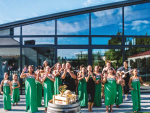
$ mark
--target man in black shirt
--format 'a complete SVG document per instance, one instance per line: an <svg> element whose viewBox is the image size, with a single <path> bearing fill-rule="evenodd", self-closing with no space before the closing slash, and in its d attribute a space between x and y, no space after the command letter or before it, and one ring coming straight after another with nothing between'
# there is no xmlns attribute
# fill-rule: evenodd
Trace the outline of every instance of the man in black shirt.
<svg viewBox="0 0 150 113"><path fill-rule="evenodd" d="M125 86L123 87L125 96L125 100L129 100L128 99L127 97L129 92L129 89L128 82L129 84L130 74L129 73L125 74L126 75L122 78L125 80ZM128 61L125 60L124 62L124 66L120 67L117 71L126 72L131 71L131 68L128 67Z"/></svg>
<svg viewBox="0 0 150 113"><path fill-rule="evenodd" d="M67 89L73 92L75 92L75 85L76 75L70 70L71 66L69 62L66 63L66 69L65 67L64 72L61 73L61 77L63 81L63 83L62 84L67 86Z"/></svg>

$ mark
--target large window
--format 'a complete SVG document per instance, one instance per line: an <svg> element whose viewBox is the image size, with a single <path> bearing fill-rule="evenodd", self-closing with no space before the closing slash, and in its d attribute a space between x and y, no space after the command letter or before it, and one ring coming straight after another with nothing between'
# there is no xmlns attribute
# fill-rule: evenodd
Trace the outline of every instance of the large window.
<svg viewBox="0 0 150 113"><path fill-rule="evenodd" d="M20 27L17 27L13 28L2 30L0 32L0 36L11 35L20 35Z"/></svg>
<svg viewBox="0 0 150 113"><path fill-rule="evenodd" d="M10 76L9 75L9 80L12 80L12 76L15 72L18 76L18 80L19 80L20 70L20 48L0 48L0 81L3 79L5 71L6 72L8 72Z"/></svg>
<svg viewBox="0 0 150 113"><path fill-rule="evenodd" d="M94 35L121 35L122 33L122 8L115 8L117 9L112 9L101 11L99 11L91 13L91 34Z"/></svg>
<svg viewBox="0 0 150 113"><path fill-rule="evenodd" d="M12 37L14 38L0 38L0 45L20 45L20 38L14 37L16 38Z"/></svg>
<svg viewBox="0 0 150 113"><path fill-rule="evenodd" d="M54 65L55 61L54 57L55 53L54 52L54 48L52 47L46 48L48 47L35 47L31 48L23 48L22 51L22 67L24 67L24 65L32 65L36 66L33 68L36 68L38 66L42 66L44 61L47 60L49 64L49 66L50 66Z"/></svg>
<svg viewBox="0 0 150 113"><path fill-rule="evenodd" d="M150 13L149 15L150 9L150 3L144 3L146 4L141 4L130 6L125 7L124 10L124 22L125 20L124 27L125 25L124 31L125 29L125 35L150 35Z"/></svg>
<svg viewBox="0 0 150 113"><path fill-rule="evenodd" d="M58 45L88 45L89 43L89 38L87 37L58 37Z"/></svg>
<svg viewBox="0 0 150 113"><path fill-rule="evenodd" d="M47 21L33 24L23 26L22 29L22 35L55 35L55 21L53 20L49 20L51 21Z"/></svg>
<svg viewBox="0 0 150 113"><path fill-rule="evenodd" d="M54 45L54 37L26 37L24 38L23 39L23 45Z"/></svg>
<svg viewBox="0 0 150 113"><path fill-rule="evenodd" d="M122 38L120 37L92 37L92 45L121 45L122 43Z"/></svg>
<svg viewBox="0 0 150 113"><path fill-rule="evenodd" d="M83 15L78 15L69 17L63 18L57 20L57 34L60 35L89 35L89 14L81 14Z"/></svg>
<svg viewBox="0 0 150 113"><path fill-rule="evenodd" d="M144 47L146 48L140 47L129 47L125 48L125 57L129 62L128 64L132 69L137 68L139 72L139 76L141 76L144 82L150 82L150 47Z"/></svg>
<svg viewBox="0 0 150 113"><path fill-rule="evenodd" d="M148 36L147 38L141 37L126 37L125 40L125 45L150 45L150 38Z"/></svg>
<svg viewBox="0 0 150 113"><path fill-rule="evenodd" d="M122 49L93 49L92 52L92 61L93 67L97 65L100 66L101 71L105 66L105 62L108 60L111 61L112 66L116 69L117 69L121 66L122 66L123 57L122 53Z"/></svg>
<svg viewBox="0 0 150 113"><path fill-rule="evenodd" d="M63 63L70 62L72 66L73 69L76 69L76 67L81 65L82 64L85 66L89 65L88 64L88 49L58 49L57 52L57 61L61 63Z"/></svg>

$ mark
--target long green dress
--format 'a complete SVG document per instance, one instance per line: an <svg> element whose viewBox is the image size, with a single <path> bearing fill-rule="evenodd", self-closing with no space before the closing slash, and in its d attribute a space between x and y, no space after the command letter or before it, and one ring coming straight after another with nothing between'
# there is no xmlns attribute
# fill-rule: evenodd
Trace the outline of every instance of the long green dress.
<svg viewBox="0 0 150 113"><path fill-rule="evenodd" d="M131 91L131 93L133 104L133 111L139 111L141 109L140 100L141 102L140 93L140 80L138 79L133 79L132 82L132 88L133 88L135 89Z"/></svg>
<svg viewBox="0 0 150 113"><path fill-rule="evenodd" d="M12 89L12 103L18 103L19 100L20 102L20 97L19 88L14 88L16 89ZM12 83L13 88L14 87L17 87L18 85L18 83L16 82L14 83Z"/></svg>
<svg viewBox="0 0 150 113"><path fill-rule="evenodd" d="M94 105L99 106L101 106L101 81L100 83L95 85L95 92ZM96 81L99 80L101 80L101 76L99 75L96 76Z"/></svg>
<svg viewBox="0 0 150 113"><path fill-rule="evenodd" d="M116 105L121 105L119 104L123 103L122 88L121 84L117 84L117 90L116 101Z"/></svg>
<svg viewBox="0 0 150 113"><path fill-rule="evenodd" d="M104 89L105 97L105 104L106 106L113 105L115 103L116 95L116 82L115 78L107 78L107 80L105 84L105 91Z"/></svg>
<svg viewBox="0 0 150 113"><path fill-rule="evenodd" d="M54 82L52 81L48 78L46 78L44 82L44 103L45 107L48 107L48 101L52 99L53 98L54 90ZM51 77L50 75L49 77Z"/></svg>
<svg viewBox="0 0 150 113"><path fill-rule="evenodd" d="M55 76L54 89L54 95L60 94L59 89L59 85L60 87L62 85L62 81L60 77L60 75L59 74L56 78Z"/></svg>
<svg viewBox="0 0 150 113"><path fill-rule="evenodd" d="M4 95L3 93L4 106L4 110L10 110L11 108L11 96L9 95L10 93L10 87L8 83L4 83L3 85L3 89Z"/></svg>
<svg viewBox="0 0 150 113"><path fill-rule="evenodd" d="M87 84L85 80L85 78L83 78L83 79L79 81L78 88L78 93L79 97L78 98L80 102L80 106L85 107L86 107L88 103L88 99L87 88Z"/></svg>
<svg viewBox="0 0 150 113"><path fill-rule="evenodd" d="M25 87L26 101L26 111L31 112L37 112L38 111L37 104L37 92L35 80L34 76L27 76L25 82Z"/></svg>
<svg viewBox="0 0 150 113"><path fill-rule="evenodd" d="M42 98L42 84L38 81L36 81L37 94L37 107L41 107L43 105L41 104Z"/></svg>

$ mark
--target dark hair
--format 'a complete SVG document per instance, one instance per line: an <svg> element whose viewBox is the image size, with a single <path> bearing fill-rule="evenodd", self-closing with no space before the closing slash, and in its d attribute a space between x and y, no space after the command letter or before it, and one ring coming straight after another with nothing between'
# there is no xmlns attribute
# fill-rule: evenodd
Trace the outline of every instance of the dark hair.
<svg viewBox="0 0 150 113"><path fill-rule="evenodd" d="M31 67L33 68L32 74L33 72L34 74L34 66L33 65L29 65L28 68ZM29 72L29 71L28 70L28 72Z"/></svg>
<svg viewBox="0 0 150 113"><path fill-rule="evenodd" d="M116 74L114 72L114 68L113 67L109 67L108 70L113 70L113 74Z"/></svg>
<svg viewBox="0 0 150 113"><path fill-rule="evenodd" d="M109 74L108 73L106 70L102 72L105 74Z"/></svg>
<svg viewBox="0 0 150 113"><path fill-rule="evenodd" d="M8 75L8 79L6 80L9 80L9 73L8 72L3 73L5 74L6 73Z"/></svg>
<svg viewBox="0 0 150 113"><path fill-rule="evenodd" d="M127 60L123 61L126 62L128 65L128 61Z"/></svg>

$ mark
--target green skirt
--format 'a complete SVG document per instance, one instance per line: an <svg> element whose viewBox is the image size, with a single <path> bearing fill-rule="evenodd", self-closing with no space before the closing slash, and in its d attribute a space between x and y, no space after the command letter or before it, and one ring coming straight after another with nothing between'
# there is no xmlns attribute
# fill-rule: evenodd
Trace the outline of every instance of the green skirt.
<svg viewBox="0 0 150 113"><path fill-rule="evenodd" d="M116 101L116 105L121 105L119 104L123 103L122 88L123 87L119 84L117 84L117 90Z"/></svg>
<svg viewBox="0 0 150 113"><path fill-rule="evenodd" d="M19 88L14 88L16 89L12 89L12 103L18 103L19 100L20 102L20 97ZM17 87L19 85L13 85L13 87Z"/></svg>
<svg viewBox="0 0 150 113"><path fill-rule="evenodd" d="M10 93L10 86L3 86L3 92L4 92L3 96L4 106L4 110L10 110L11 108L11 96L9 95Z"/></svg>
<svg viewBox="0 0 150 113"><path fill-rule="evenodd" d="M97 84L95 86L95 92L94 105L99 106L101 106L101 83ZM101 80L101 78L96 78L96 82L98 80Z"/></svg>
<svg viewBox="0 0 150 113"><path fill-rule="evenodd" d="M59 90L59 86L63 85L62 84L62 81L59 75L56 77L55 76L54 89L54 95L60 94Z"/></svg>
<svg viewBox="0 0 150 113"><path fill-rule="evenodd" d="M36 81L37 94L37 107L41 107L42 106L41 101L42 103L42 84L40 82Z"/></svg>

